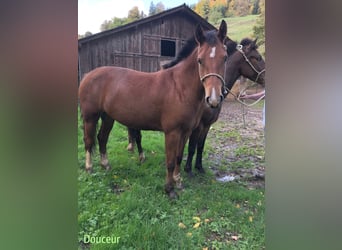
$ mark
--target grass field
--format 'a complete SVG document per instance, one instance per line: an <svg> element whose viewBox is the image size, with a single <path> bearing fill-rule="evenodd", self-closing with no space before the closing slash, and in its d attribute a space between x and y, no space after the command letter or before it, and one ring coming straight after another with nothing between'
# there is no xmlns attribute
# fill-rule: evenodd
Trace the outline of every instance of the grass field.
<svg viewBox="0 0 342 250"><path fill-rule="evenodd" d="M228 36L232 39L239 41L244 38L247 37L252 37L253 35L253 26L255 26L258 16L259 15L247 15L249 16L239 17L234 17L226 18L225 21L227 22L228 28Z"/></svg>
<svg viewBox="0 0 342 250"><path fill-rule="evenodd" d="M223 19L227 22L228 28L228 36L233 40L239 42L244 38L248 37L249 38L254 38L253 35L253 28L256 24L258 17L258 15L246 15L248 16L238 17L231 17ZM258 50L263 56L265 51L265 47L264 46L260 46ZM214 26L219 27L221 20L218 24L214 24Z"/></svg>
<svg viewBox="0 0 342 250"><path fill-rule="evenodd" d="M185 188L180 194L179 199L171 202L164 192L165 173L164 140L163 134L159 132L143 131L143 144L147 160L142 164L138 164L138 153L127 153L127 132L125 127L116 123L109 139L108 148L109 160L113 169L107 172L100 167L98 150L94 156L94 172L88 175L84 170L84 162L83 135L81 122L79 117L78 136L78 197L79 249L208 249L264 249L265 240L264 231L264 189L249 189L242 180L226 183L217 182L214 175L208 170L204 176L197 175L192 179L188 179L182 171ZM84 243L86 235L93 237L118 237L115 243ZM213 152L213 148L207 143L205 152ZM204 159L204 166L208 165L206 153ZM236 137L236 133L223 135Z"/></svg>

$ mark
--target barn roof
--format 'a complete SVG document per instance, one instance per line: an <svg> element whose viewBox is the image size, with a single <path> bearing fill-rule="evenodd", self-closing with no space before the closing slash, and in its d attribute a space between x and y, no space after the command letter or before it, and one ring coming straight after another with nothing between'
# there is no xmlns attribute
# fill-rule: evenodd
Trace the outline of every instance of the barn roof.
<svg viewBox="0 0 342 250"><path fill-rule="evenodd" d="M124 25L108 30L94 34L78 40L79 44L94 40L126 30L134 28L135 29L139 27L137 26L150 22L152 22L161 18L166 17L172 15L176 13L181 13L182 15L186 15L191 18L195 20L196 22L200 23L203 28L207 30L217 29L216 28L195 12L185 4L179 6L159 13Z"/></svg>

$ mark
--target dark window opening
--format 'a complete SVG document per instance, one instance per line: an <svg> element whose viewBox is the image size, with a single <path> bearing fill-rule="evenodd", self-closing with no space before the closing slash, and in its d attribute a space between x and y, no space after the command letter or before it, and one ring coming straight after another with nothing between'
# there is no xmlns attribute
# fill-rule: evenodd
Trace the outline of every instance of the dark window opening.
<svg viewBox="0 0 342 250"><path fill-rule="evenodd" d="M165 40L161 40L161 56L175 57L176 49L176 45L175 41Z"/></svg>

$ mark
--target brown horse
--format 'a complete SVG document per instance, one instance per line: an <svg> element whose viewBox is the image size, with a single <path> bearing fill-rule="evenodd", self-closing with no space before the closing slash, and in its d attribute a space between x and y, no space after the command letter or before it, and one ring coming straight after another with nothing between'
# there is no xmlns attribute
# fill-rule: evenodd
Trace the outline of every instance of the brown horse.
<svg viewBox="0 0 342 250"><path fill-rule="evenodd" d="M256 40L252 41L251 39L246 38L241 41L239 45L235 42L229 39L227 39L225 43L227 48L227 52L229 56L226 66L225 75L225 96L231 90L235 82L241 75L262 85L265 85L265 63L262 57L257 50ZM216 109L212 109L205 106L199 125L196 129L194 129L189 139L187 163L184 168L189 176L193 176L192 169L192 162L193 156L197 148L195 168L201 173L205 172L202 165L202 155L207 135L210 127L218 119L221 109L221 105ZM135 141L139 150L140 161L143 161L145 157L143 151L141 144L141 134L140 130L128 128L129 140L129 144L128 149L132 150ZM164 66L162 67L167 68L174 63L172 61L170 64Z"/></svg>
<svg viewBox="0 0 342 250"><path fill-rule="evenodd" d="M119 67L99 67L88 73L80 83L79 92L79 98L84 127L84 139L86 154L85 169L90 172L92 168L91 154L95 141L96 125L100 117L102 121L101 127L97 136L98 140L102 166L108 170L110 167L106 151L107 140L115 120L131 128L138 129L163 131L165 136L166 166L167 170L165 190L171 199L177 196L173 185L181 187L180 166L183 154L184 146L193 129L197 127L205 107L204 103L213 108L219 107L223 99L223 77L227 53L223 42L226 37L227 29L226 23L222 21L218 32L214 31L204 32L200 26L196 27L194 39L189 40L181 52L178 61L168 69L152 73L147 73Z"/></svg>

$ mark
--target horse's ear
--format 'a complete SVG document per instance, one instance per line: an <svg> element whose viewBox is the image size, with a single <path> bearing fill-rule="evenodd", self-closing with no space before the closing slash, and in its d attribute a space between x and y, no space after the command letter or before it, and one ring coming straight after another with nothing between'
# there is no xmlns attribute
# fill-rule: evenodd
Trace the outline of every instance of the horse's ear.
<svg viewBox="0 0 342 250"><path fill-rule="evenodd" d="M253 49L257 49L258 47L257 42L258 38L257 38L252 42L253 46Z"/></svg>
<svg viewBox="0 0 342 250"><path fill-rule="evenodd" d="M204 32L201 26L198 24L196 27L195 34L195 38L198 44L201 45L205 40Z"/></svg>
<svg viewBox="0 0 342 250"><path fill-rule="evenodd" d="M223 20L222 20L219 28L218 37L221 42L223 42L227 35L227 25L225 21Z"/></svg>

